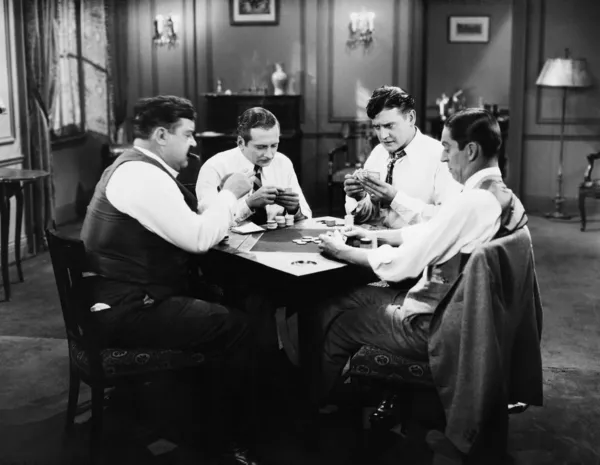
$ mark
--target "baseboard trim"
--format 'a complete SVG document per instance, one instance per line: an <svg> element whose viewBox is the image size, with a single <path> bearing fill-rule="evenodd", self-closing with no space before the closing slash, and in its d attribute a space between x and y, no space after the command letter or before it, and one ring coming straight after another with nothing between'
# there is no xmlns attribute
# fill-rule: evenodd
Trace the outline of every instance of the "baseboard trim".
<svg viewBox="0 0 600 465"><path fill-rule="evenodd" d="M543 214L554 211L553 197L539 196L529 196L525 195L523 200L527 212L532 214L536 213ZM563 211L566 213L578 218L580 216L578 204L578 199L573 197L566 197L563 206ZM586 199L586 215L590 217L600 215L600 201L594 201L594 199Z"/></svg>
<svg viewBox="0 0 600 465"><path fill-rule="evenodd" d="M28 251L27 236L21 236L20 250L21 252L21 259L22 261L32 256ZM15 264L15 241L9 242L8 247L8 262L9 266Z"/></svg>

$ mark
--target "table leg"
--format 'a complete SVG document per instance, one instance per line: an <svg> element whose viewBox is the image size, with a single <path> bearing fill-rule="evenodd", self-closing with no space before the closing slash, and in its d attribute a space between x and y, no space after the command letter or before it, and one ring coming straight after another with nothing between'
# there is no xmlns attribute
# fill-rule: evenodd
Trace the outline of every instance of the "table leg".
<svg viewBox="0 0 600 465"><path fill-rule="evenodd" d="M4 183L0 183L0 261L2 269L2 278L4 289L5 301L10 301L10 280L8 266L8 241L10 217L10 207L9 186Z"/></svg>
<svg viewBox="0 0 600 465"><path fill-rule="evenodd" d="M25 281L24 280L21 264L21 232L23 216L23 192L21 184L15 186L14 194L16 199L16 214L15 237L15 259L19 280L21 282Z"/></svg>
<svg viewBox="0 0 600 465"><path fill-rule="evenodd" d="M314 450L319 448L319 416L321 355L320 345L321 333L318 328L317 316L313 310L314 305L310 305L307 299L302 299L303 303L297 302L294 306L298 313L298 336L301 377L304 387L305 423L304 428L304 439L307 447Z"/></svg>

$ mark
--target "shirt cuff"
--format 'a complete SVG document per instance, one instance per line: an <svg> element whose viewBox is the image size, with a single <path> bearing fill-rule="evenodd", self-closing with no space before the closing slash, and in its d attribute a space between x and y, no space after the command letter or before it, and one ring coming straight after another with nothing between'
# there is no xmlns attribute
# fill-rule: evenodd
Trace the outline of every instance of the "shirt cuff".
<svg viewBox="0 0 600 465"><path fill-rule="evenodd" d="M223 190L218 194L217 199L224 204L224 205L230 212L232 216L235 216L236 211L237 207L237 199L231 191L227 190Z"/></svg>
<svg viewBox="0 0 600 465"><path fill-rule="evenodd" d="M367 256L369 263L375 273L379 276L379 270L382 265L388 264L392 262L393 247L387 244L384 244L376 249L370 250Z"/></svg>
<svg viewBox="0 0 600 465"><path fill-rule="evenodd" d="M237 201L238 208L236 214L235 221L240 222L245 220L253 214L253 212L246 202L246 195Z"/></svg>
<svg viewBox="0 0 600 465"><path fill-rule="evenodd" d="M351 197L346 197L345 207L346 211L347 214L351 214L354 212L358 205L358 201L355 199Z"/></svg>

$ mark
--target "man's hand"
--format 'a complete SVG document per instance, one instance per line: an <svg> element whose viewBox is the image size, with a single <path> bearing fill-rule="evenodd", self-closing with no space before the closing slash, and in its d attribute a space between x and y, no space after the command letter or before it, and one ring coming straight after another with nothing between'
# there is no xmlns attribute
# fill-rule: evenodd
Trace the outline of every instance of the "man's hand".
<svg viewBox="0 0 600 465"><path fill-rule="evenodd" d="M349 238L353 238L357 239L368 238L370 241L377 237L375 232L359 227L353 227L349 228L344 228L342 231L343 235Z"/></svg>
<svg viewBox="0 0 600 465"><path fill-rule="evenodd" d="M299 194L291 191L292 190L279 190L279 191L275 200L275 203L285 208L288 213L295 214L299 207Z"/></svg>
<svg viewBox="0 0 600 465"><path fill-rule="evenodd" d="M347 195L357 200L360 200L366 195L365 190L360 182L352 175L346 173L344 183L344 190Z"/></svg>
<svg viewBox="0 0 600 465"><path fill-rule="evenodd" d="M363 180L363 185L365 190L371 197L374 202L383 201L387 203L391 203L395 197L397 193L397 189L391 185L381 180L366 176Z"/></svg>
<svg viewBox="0 0 600 465"><path fill-rule="evenodd" d="M343 259L343 252L350 248L350 247L345 244L345 240L342 234L337 230L332 234L321 234L319 237L322 241L318 246L321 251L324 255L332 257L338 259Z"/></svg>
<svg viewBox="0 0 600 465"><path fill-rule="evenodd" d="M264 185L255 192L246 198L246 202L251 209L260 208L270 205L274 203L278 193L278 188L273 186L268 186Z"/></svg>
<svg viewBox="0 0 600 465"><path fill-rule="evenodd" d="M240 173L233 173L226 178L223 183L222 188L231 191L236 197L238 199L242 197L251 190L252 186L251 178L248 175Z"/></svg>

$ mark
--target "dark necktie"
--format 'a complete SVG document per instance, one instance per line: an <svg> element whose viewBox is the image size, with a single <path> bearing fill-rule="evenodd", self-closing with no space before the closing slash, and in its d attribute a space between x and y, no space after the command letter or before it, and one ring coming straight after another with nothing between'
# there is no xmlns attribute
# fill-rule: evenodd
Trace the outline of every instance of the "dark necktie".
<svg viewBox="0 0 600 465"><path fill-rule="evenodd" d="M388 162L387 171L385 182L388 184L393 185L393 170L396 162L405 156L406 152L402 149L392 154L390 154L390 158ZM380 205L381 208L389 208L390 204L382 201Z"/></svg>
<svg viewBox="0 0 600 465"><path fill-rule="evenodd" d="M390 155L390 157L387 168L387 173L385 182L388 184L392 185L393 179L393 171L395 164L399 159L403 158L406 154L405 150L400 150Z"/></svg>
<svg viewBox="0 0 600 465"><path fill-rule="evenodd" d="M254 213L249 219L256 224L259 225L265 224L267 221L267 216L265 207L256 208ZM255 165L254 169L254 173L255 179L253 187L253 192L258 191L262 185L262 179L261 177L262 173L262 169L259 165Z"/></svg>

